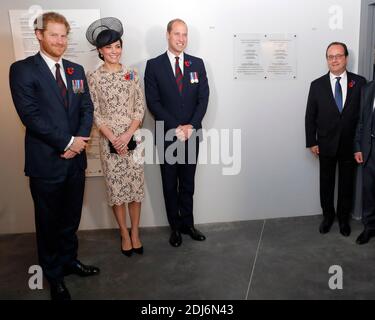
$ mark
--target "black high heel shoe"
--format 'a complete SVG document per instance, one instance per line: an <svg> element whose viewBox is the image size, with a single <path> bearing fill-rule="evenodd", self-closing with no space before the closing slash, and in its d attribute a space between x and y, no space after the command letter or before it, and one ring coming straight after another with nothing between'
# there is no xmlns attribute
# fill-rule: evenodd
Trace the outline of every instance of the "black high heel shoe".
<svg viewBox="0 0 375 320"><path fill-rule="evenodd" d="M133 248L128 250L123 250L122 247L122 238L120 235L120 247L122 254L123 254L128 257L130 257L131 256L133 252Z"/></svg>
<svg viewBox="0 0 375 320"><path fill-rule="evenodd" d="M138 248L133 248L133 252L137 253L138 254L142 255L144 252L143 246L142 246ZM131 238L131 231L129 231L129 235Z"/></svg>
<svg viewBox="0 0 375 320"><path fill-rule="evenodd" d="M142 246L138 248L133 248L133 251L138 254L142 255L144 251L143 246Z"/></svg>

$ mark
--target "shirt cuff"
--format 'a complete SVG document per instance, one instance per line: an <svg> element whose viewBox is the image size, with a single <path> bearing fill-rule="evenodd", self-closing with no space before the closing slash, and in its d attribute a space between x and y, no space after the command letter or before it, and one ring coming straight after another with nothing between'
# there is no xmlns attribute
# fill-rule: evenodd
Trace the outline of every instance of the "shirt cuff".
<svg viewBox="0 0 375 320"><path fill-rule="evenodd" d="M74 138L73 135L70 141L64 150L65 151L67 151L73 143L74 142Z"/></svg>

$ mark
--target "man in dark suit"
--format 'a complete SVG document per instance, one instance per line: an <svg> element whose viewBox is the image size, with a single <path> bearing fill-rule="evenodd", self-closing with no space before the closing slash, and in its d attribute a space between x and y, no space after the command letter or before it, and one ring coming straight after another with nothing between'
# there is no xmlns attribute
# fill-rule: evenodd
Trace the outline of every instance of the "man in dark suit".
<svg viewBox="0 0 375 320"><path fill-rule="evenodd" d="M306 140L306 145L315 156L319 157L320 167L320 200L324 218L320 226L320 233L324 234L330 231L335 218L334 195L336 165L339 169L337 209L337 215L341 234L346 237L350 235L351 231L349 222L353 204L355 164L353 157L355 128L359 118L360 96L361 87L367 82L364 78L346 70L349 54L346 44L335 42L329 45L326 52L329 73L312 82L308 98L305 120Z"/></svg>
<svg viewBox="0 0 375 320"><path fill-rule="evenodd" d="M361 97L361 108L360 119L357 128L355 140L355 159L357 163L363 165L362 196L362 221L364 225L364 230L358 237L356 242L361 245L369 242L370 239L375 236L375 146L375 115L374 111L375 87L375 82L373 81L363 87Z"/></svg>
<svg viewBox="0 0 375 320"><path fill-rule="evenodd" d="M194 227L193 210L193 200L196 163L198 155L200 136L197 132L202 128L202 120L206 112L209 96L209 88L204 64L202 59L188 55L184 51L187 45L188 32L186 23L178 18L169 22L167 29L168 48L167 52L147 62L145 73L145 94L148 107L158 123L162 122L164 129L161 137L156 137L159 153L164 161L161 165L161 172L164 196L168 220L172 230L171 236L169 241L172 246L179 247L182 242L181 233L189 234L193 240L201 241L205 240L205 236ZM172 153L178 157L177 163L168 154L168 149L175 146L179 149ZM167 132L173 135L173 140L165 136Z"/></svg>
<svg viewBox="0 0 375 320"><path fill-rule="evenodd" d="M85 181L86 158L85 151L91 130L93 117L93 109L83 67L61 58L67 47L67 37L70 27L64 16L53 12L48 12L37 18L34 23L35 33L40 45L40 52L34 56L13 63L10 69L10 87L15 107L26 129L25 144L25 174L29 177L31 193L34 201L36 230L39 262L50 285L51 299L62 300L70 300L70 294L63 281L65 275L74 273L84 277L100 273L98 268L82 264L77 258L78 240L76 234L80 221Z"/></svg>

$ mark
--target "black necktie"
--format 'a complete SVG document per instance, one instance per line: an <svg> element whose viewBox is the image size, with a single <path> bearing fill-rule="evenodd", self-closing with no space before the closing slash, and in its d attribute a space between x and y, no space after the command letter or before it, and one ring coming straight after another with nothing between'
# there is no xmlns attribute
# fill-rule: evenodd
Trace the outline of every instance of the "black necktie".
<svg viewBox="0 0 375 320"><path fill-rule="evenodd" d="M64 82L61 75L60 70L60 64L58 63L55 64L56 68L56 81L60 91L61 95L63 99L64 105L67 109L68 107L67 90Z"/></svg>
<svg viewBox="0 0 375 320"><path fill-rule="evenodd" d="M182 92L183 86L183 77L182 72L179 65L179 57L175 57L176 61L175 66L175 72L176 82L178 89L181 95Z"/></svg>

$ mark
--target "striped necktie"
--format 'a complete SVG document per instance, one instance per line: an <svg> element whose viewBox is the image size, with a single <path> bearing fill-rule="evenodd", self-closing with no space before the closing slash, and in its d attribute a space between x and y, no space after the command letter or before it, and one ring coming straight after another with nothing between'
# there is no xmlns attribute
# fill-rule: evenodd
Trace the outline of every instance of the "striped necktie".
<svg viewBox="0 0 375 320"><path fill-rule="evenodd" d="M176 61L175 66L175 72L176 82L178 89L181 95L182 92L183 86L183 77L181 69L179 65L179 57L175 57Z"/></svg>
<svg viewBox="0 0 375 320"><path fill-rule="evenodd" d="M60 91L61 95L63 99L65 108L68 108L67 89L61 75L60 70L60 64L58 63L55 64L56 68L56 81Z"/></svg>

